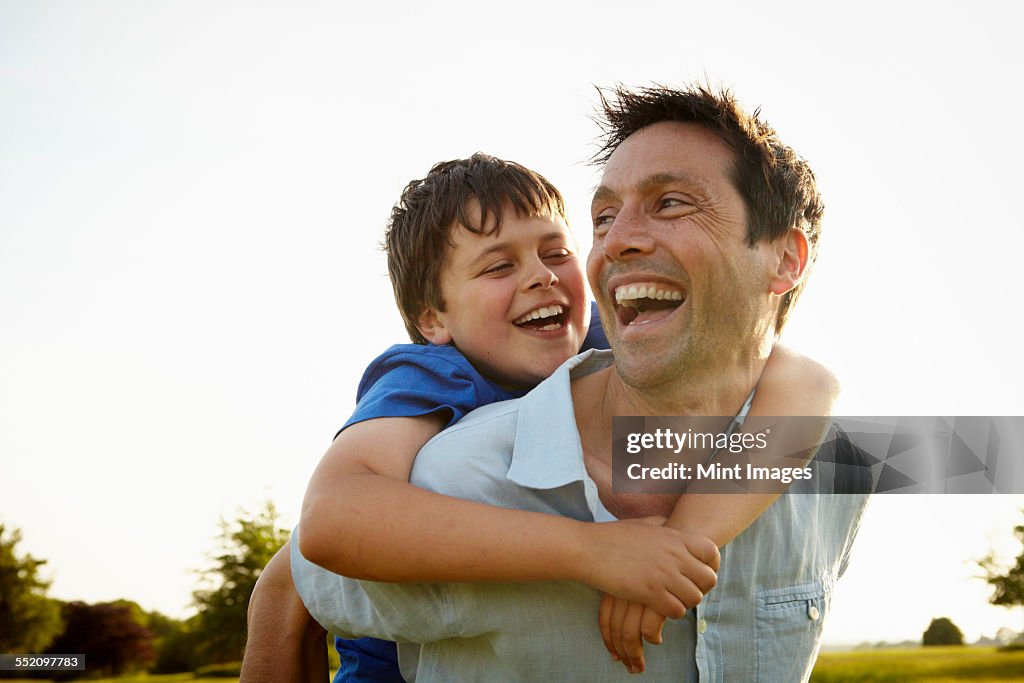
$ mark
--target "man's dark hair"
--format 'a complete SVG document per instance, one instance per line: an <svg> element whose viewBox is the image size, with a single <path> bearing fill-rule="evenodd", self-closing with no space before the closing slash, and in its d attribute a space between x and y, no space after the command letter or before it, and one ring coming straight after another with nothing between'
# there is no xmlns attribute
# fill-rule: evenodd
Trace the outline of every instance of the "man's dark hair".
<svg viewBox="0 0 1024 683"><path fill-rule="evenodd" d="M605 163L626 138L645 127L664 121L700 124L718 136L735 152L731 180L744 201L748 213L747 242L752 247L760 241L772 241L785 235L790 228L797 228L806 235L808 243L808 269L816 258L824 206L814 176L807 162L781 141L772 127L759 118L760 109L746 114L729 89L713 92L709 86L694 85L682 91L657 85L632 91L619 85L607 90L599 89L601 109L598 122L604 132L599 142L600 148L594 157L595 163ZM776 333L781 330L805 282L806 277L782 298L776 320Z"/></svg>
<svg viewBox="0 0 1024 683"><path fill-rule="evenodd" d="M443 311L445 307L441 285L441 276L449 249L454 245L452 235L457 226L480 235L500 234L504 212L510 208L520 217L539 216L565 218L564 200L558 190L542 176L514 162L502 160L483 153L477 153L469 158L437 163L424 178L410 181L392 211L383 243L396 302L413 343L426 344L426 340L416 326L418 318L428 307Z"/></svg>

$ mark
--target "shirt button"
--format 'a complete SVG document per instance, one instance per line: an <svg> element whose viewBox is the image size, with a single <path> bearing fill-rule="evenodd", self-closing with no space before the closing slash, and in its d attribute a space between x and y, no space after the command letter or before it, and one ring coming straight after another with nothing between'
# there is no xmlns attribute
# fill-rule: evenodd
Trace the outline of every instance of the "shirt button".
<svg viewBox="0 0 1024 683"><path fill-rule="evenodd" d="M815 605L811 605L808 610L808 614L809 618L813 621L817 621L820 617L820 611Z"/></svg>
<svg viewBox="0 0 1024 683"><path fill-rule="evenodd" d="M697 627L698 632L701 634L705 633L707 629L707 621L703 618L699 620Z"/></svg>

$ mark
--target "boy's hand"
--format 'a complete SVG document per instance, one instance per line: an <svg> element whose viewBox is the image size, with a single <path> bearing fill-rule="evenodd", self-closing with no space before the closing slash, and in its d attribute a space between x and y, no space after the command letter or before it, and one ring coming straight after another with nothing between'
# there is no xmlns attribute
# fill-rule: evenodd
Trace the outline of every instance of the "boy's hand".
<svg viewBox="0 0 1024 683"><path fill-rule="evenodd" d="M584 572L583 581L603 592L650 607L657 613L672 618L680 618L704 596L716 583L720 557L717 544L701 534L679 531L661 525L663 518L587 524L590 537L585 545L588 553L583 562Z"/></svg>
<svg viewBox="0 0 1024 683"><path fill-rule="evenodd" d="M662 643L662 629L666 618L648 607L603 593L599 610L599 625L605 645L614 661L621 661L630 673L642 673L644 669L643 644L644 640L656 645Z"/></svg>

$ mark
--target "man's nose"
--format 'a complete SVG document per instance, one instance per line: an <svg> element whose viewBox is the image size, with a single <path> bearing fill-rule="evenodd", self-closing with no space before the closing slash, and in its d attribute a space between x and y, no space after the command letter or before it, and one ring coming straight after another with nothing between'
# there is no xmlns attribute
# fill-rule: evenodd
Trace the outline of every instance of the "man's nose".
<svg viewBox="0 0 1024 683"><path fill-rule="evenodd" d="M615 217L601 241L604 257L614 260L626 259L635 256L651 253L654 248L654 240L650 227L644 219L642 210L638 207L623 207Z"/></svg>

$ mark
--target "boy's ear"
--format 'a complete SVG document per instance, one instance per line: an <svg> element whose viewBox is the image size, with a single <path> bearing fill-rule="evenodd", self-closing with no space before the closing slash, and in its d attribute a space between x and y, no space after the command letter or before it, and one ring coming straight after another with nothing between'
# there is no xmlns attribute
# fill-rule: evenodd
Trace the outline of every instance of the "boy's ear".
<svg viewBox="0 0 1024 683"><path fill-rule="evenodd" d="M791 228L785 237L778 240L774 245L774 251L777 261L773 262L769 291L780 296L790 291L799 283L807 265L809 247L806 235L800 230L796 228Z"/></svg>
<svg viewBox="0 0 1024 683"><path fill-rule="evenodd" d="M437 310L433 308L427 308L422 312L417 320L417 328L426 340L435 345L445 345L451 343L452 339L450 334L446 328Z"/></svg>

